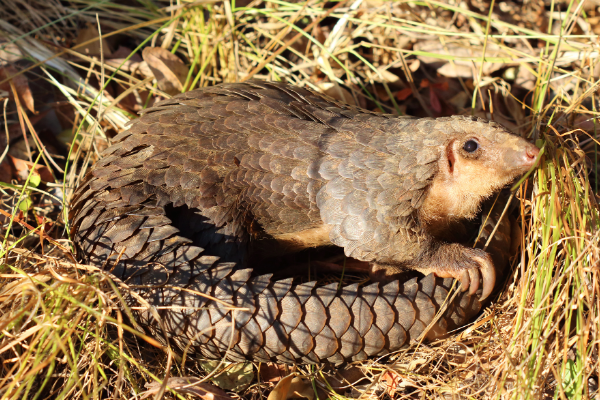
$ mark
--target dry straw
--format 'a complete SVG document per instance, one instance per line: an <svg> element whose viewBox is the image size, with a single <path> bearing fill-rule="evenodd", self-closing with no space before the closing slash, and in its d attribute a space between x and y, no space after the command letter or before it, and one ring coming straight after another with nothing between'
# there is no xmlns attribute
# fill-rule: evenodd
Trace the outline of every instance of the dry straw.
<svg viewBox="0 0 600 400"><path fill-rule="evenodd" d="M110 140L133 115L120 106L127 97L142 108L161 93L151 79L131 67L144 46L157 45L185 60L190 70L182 85L188 89L253 78L283 80L390 113L417 112L435 114L437 106L452 105L454 111L492 118L538 143L544 154L538 169L515 191L520 203L517 233L522 232L518 253L502 293L472 325L442 341L412 347L391 358L357 363L368 380L337 394L331 390L332 370L304 367L297 370L311 379L318 398L352 396L414 398L532 399L545 398L576 399L593 398L597 389L600 316L598 272L597 139L599 49L594 5L583 2L530 2L522 6L509 2L495 3L359 0L338 2L232 1L160 2L72 1L9 0L0 5L1 56L13 49L24 60L21 71L27 70L56 89L56 109L71 120L70 151L62 185L49 185L44 198L68 199L74 187ZM122 300L126 287L101 272L73 262L68 255L70 245L64 213L34 207L28 212L53 219L52 234L28 223L13 205L30 193L26 185L3 185L4 234L0 283L0 399L55 399L140 398L149 382L162 382L168 376L203 376L195 360L184 361L126 323L130 311ZM256 382L238 394L246 398L265 398L273 386ZM108 47L111 37L128 38L129 49L116 61ZM95 27L104 40L77 38L84 24ZM99 54L79 52L98 42ZM165 387L165 396L185 398ZM11 123L17 120L17 113L3 117Z"/></svg>

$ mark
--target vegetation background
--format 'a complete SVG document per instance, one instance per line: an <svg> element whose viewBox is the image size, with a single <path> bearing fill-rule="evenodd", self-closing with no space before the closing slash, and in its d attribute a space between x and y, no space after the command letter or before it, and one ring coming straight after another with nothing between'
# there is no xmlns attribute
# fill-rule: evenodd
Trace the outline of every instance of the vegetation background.
<svg viewBox="0 0 600 400"><path fill-rule="evenodd" d="M598 198L598 125L600 61L600 3L596 0L507 0L387 1L373 0L309 1L217 0L5 0L0 3L0 122L5 135L0 135L0 221L2 225L0 256L0 399L198 398L233 398L281 400L293 398L524 399L581 399L598 397L598 355L600 336ZM120 292L127 288L97 269L74 262L66 215L70 194L103 150L136 114L158 100L189 89L250 79L281 80L320 91L352 104L380 112L436 117L463 113L491 119L532 140L544 150L538 169L514 191L522 206L513 233L522 239L507 282L500 294L474 323L443 341L412 346L389 358L355 363L337 371L327 366L305 366L292 370L276 365L214 363L180 357L130 326Z"/></svg>

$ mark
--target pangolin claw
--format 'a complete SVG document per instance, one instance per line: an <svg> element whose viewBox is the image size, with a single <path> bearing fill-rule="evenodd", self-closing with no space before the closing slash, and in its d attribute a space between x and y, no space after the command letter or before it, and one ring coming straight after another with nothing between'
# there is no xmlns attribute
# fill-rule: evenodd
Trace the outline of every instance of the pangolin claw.
<svg viewBox="0 0 600 400"><path fill-rule="evenodd" d="M468 290L470 295L475 295L480 287L480 280L482 280L482 292L480 298L481 301L487 298L492 292L494 288L496 279L496 272L493 263L485 257L475 256L471 259L477 263L477 267L449 270L451 269L420 269L424 274L433 273L437 276L443 278L451 277L458 280L461 284L460 288L463 292Z"/></svg>
<svg viewBox="0 0 600 400"><path fill-rule="evenodd" d="M483 282L483 290L481 295L480 300L486 299L492 292L494 288L496 279L496 272L493 264L488 259L481 257L474 257L474 260L480 264L480 268ZM479 278L476 281L476 286L479 287Z"/></svg>
<svg viewBox="0 0 600 400"><path fill-rule="evenodd" d="M479 300L485 300L492 292L495 284L496 276L495 268L490 261L483 257L476 256L472 259L478 264L479 268L471 268L462 270L458 276L453 276L461 282L461 290L464 291L469 290L469 295L474 295L480 287L480 276L483 283L482 292Z"/></svg>

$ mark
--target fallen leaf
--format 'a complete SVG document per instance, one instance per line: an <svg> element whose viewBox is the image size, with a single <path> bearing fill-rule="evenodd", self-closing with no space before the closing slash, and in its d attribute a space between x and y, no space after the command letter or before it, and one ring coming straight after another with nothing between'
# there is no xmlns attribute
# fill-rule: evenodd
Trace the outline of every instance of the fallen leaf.
<svg viewBox="0 0 600 400"><path fill-rule="evenodd" d="M470 97L466 92L462 91L461 91L447 101L458 110L461 110L466 107L467 104L470 98Z"/></svg>
<svg viewBox="0 0 600 400"><path fill-rule="evenodd" d="M47 274L35 274L35 275L24 278L17 279L9 283L5 283L0 292L0 302L6 301L10 296L17 295L21 295L25 292L30 291L37 290L36 285L32 282L38 282L45 283L51 280L53 278Z"/></svg>
<svg viewBox="0 0 600 400"><path fill-rule="evenodd" d="M395 96L397 100L402 101L406 100L411 94L412 96L412 88L408 87L397 92Z"/></svg>
<svg viewBox="0 0 600 400"><path fill-rule="evenodd" d="M232 400L232 397L222 390L215 386L208 383L200 383L200 379L193 377L172 377L167 380L167 386L180 394L192 395L205 400ZM141 400L147 398L159 392L161 385L159 382L152 382L145 385L148 390L141 396Z"/></svg>
<svg viewBox="0 0 600 400"><path fill-rule="evenodd" d="M373 74L373 80L376 82L382 83L384 82L389 84L394 85L402 84L402 82L398 76L383 68L378 68L378 72Z"/></svg>
<svg viewBox="0 0 600 400"><path fill-rule="evenodd" d="M110 56L111 52L110 46L106 40L102 37L102 41L96 40L88 44L83 47L77 49L78 52L88 55L93 56L99 56L102 54L106 57ZM90 40L99 38L100 35L98 30L96 24L88 23L85 28L79 29L78 36L75 41L76 45L83 43Z"/></svg>
<svg viewBox="0 0 600 400"><path fill-rule="evenodd" d="M536 76L528 69L524 67L519 67L515 81L515 85L519 86L529 91L534 90L537 80Z"/></svg>
<svg viewBox="0 0 600 400"><path fill-rule="evenodd" d="M279 381L275 387L268 396L267 400L286 400L287 398L292 381L296 374L290 374Z"/></svg>
<svg viewBox="0 0 600 400"><path fill-rule="evenodd" d="M0 66L4 66L4 65L15 62L23 58L20 48L14 43L9 42L9 39L4 38L0 38Z"/></svg>
<svg viewBox="0 0 600 400"><path fill-rule="evenodd" d="M0 68L0 81L7 79L11 79L21 102L26 106L29 111L35 114L34 104L34 100L29 86L27 77L23 74L17 75L18 71L13 65L7 65L7 66ZM9 93L9 98L13 98L13 92L8 81L0 85L0 89Z"/></svg>
<svg viewBox="0 0 600 400"><path fill-rule="evenodd" d="M313 400L315 394L312 385L309 380L294 375L296 374L290 374L279 381L273 390L268 396L267 400L286 400L296 398L305 398L311 400Z"/></svg>
<svg viewBox="0 0 600 400"><path fill-rule="evenodd" d="M462 43L442 43L438 40L425 40L414 44L414 50L419 53L428 53L432 55L418 55L417 58L423 63L437 66L437 71L440 75L452 78L462 77L463 78L473 78L474 74L478 74L481 67L481 62L474 62L472 59L480 57L483 52L483 44L476 44L466 45ZM485 53L486 58L505 57L509 58L510 56L506 51L496 44L488 43ZM507 66L507 63L497 62L484 62L482 69L483 75L487 76L496 71ZM454 61L451 65L445 57L450 56L454 57Z"/></svg>
<svg viewBox="0 0 600 400"><path fill-rule="evenodd" d="M275 383L279 381L286 376L286 368L283 364L267 363L261 363L259 369L259 373L262 381L271 383Z"/></svg>
<svg viewBox="0 0 600 400"><path fill-rule="evenodd" d="M159 47L148 47L143 50L142 56L148 65L157 81L159 88L165 92L172 95L182 92L189 70L182 60L167 50Z"/></svg>
<svg viewBox="0 0 600 400"><path fill-rule="evenodd" d="M408 65L409 70L414 73L415 72L419 70L421 66L420 60L416 59L418 60L413 60L413 62Z"/></svg>
<svg viewBox="0 0 600 400"><path fill-rule="evenodd" d="M430 87L429 90L430 104L433 110L437 113L441 113L442 109L440 101L437 95L433 89L433 87Z"/></svg>
<svg viewBox="0 0 600 400"><path fill-rule="evenodd" d="M351 105L356 105L354 98L350 92L336 83L328 82L324 82L319 84L318 85L319 89L325 94L335 99Z"/></svg>
<svg viewBox="0 0 600 400"><path fill-rule="evenodd" d="M376 85L373 87L376 97L380 100L386 102L390 100L390 97L386 89L381 85Z"/></svg>
<svg viewBox="0 0 600 400"><path fill-rule="evenodd" d="M443 91L447 91L449 88L449 84L447 80L441 82L433 84L432 87L434 87L436 89Z"/></svg>
<svg viewBox="0 0 600 400"><path fill-rule="evenodd" d="M381 379L386 385L386 391L391 397L395 393L399 385L402 381L402 377L396 373L388 370L388 371L384 372Z"/></svg>
<svg viewBox="0 0 600 400"><path fill-rule="evenodd" d="M0 164L0 181L3 182L9 183L12 179L14 172L15 169L13 165L8 158L4 158L4 159Z"/></svg>
<svg viewBox="0 0 600 400"><path fill-rule="evenodd" d="M446 63L437 70L438 73L443 76L453 78L459 77L466 78L472 78L475 71L473 66L469 65L455 64Z"/></svg>
<svg viewBox="0 0 600 400"><path fill-rule="evenodd" d="M154 76L147 62L143 61L142 57L138 53L131 55L132 50L121 45L116 51L112 53L111 57L104 62L109 65L126 72L138 73L146 77L154 77Z"/></svg>
<svg viewBox="0 0 600 400"><path fill-rule="evenodd" d="M289 399L298 398L305 398L310 400L314 400L315 394L312 384L308 379L297 376L292 381L289 390L288 397Z"/></svg>
<svg viewBox="0 0 600 400"><path fill-rule="evenodd" d="M221 367L225 369L212 378L211 382L217 386L225 390L230 390L236 392L243 390L251 384L254 379L253 364L248 362L240 363L222 364ZM221 364L219 360L201 362L200 364L205 371L210 373Z"/></svg>
<svg viewBox="0 0 600 400"><path fill-rule="evenodd" d="M15 169L15 176L18 180L22 181L26 181L31 169L33 168L32 175L38 175L41 181L48 182L54 182L54 178L49 168L44 165L38 164L34 166L34 164L28 161L16 158L10 155L8 156L12 162ZM30 184L35 182L30 180Z"/></svg>

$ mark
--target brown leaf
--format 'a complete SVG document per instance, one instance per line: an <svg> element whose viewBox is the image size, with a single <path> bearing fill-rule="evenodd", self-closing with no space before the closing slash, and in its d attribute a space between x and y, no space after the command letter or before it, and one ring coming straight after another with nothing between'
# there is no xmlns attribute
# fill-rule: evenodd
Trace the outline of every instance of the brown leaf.
<svg viewBox="0 0 600 400"><path fill-rule="evenodd" d="M439 114L442 110L440 101L437 95L431 86L429 89L430 104L432 108L435 112Z"/></svg>
<svg viewBox="0 0 600 400"><path fill-rule="evenodd" d="M178 393L191 395L206 400L233 400L226 392L211 384L207 383L199 383L200 379L193 377L172 377L167 380L167 386ZM160 389L161 383L157 382L154 382L146 384L147 391L142 395L141 399L147 398L157 393Z"/></svg>
<svg viewBox="0 0 600 400"><path fill-rule="evenodd" d="M386 383L386 391L390 396L394 394L398 388L398 386L402 381L402 377L396 373L388 370L382 376L382 381Z"/></svg>
<svg viewBox="0 0 600 400"><path fill-rule="evenodd" d="M354 98L350 92L336 83L328 82L323 82L318 85L322 92L327 95L335 99L351 105L356 105Z"/></svg>
<svg viewBox="0 0 600 400"><path fill-rule="evenodd" d="M259 369L259 373L262 381L271 383L275 383L279 381L286 376L286 370L285 366L281 364L269 363L261 363Z"/></svg>
<svg viewBox="0 0 600 400"><path fill-rule="evenodd" d="M105 60L106 64L127 72L138 73L146 77L154 77L152 71L149 67L147 62L143 61L142 57L138 53L131 55L132 49L121 46L114 52L113 52L109 59Z"/></svg>
<svg viewBox="0 0 600 400"><path fill-rule="evenodd" d="M411 94L412 96L412 88L408 87L397 92L395 96L397 100L402 101L406 100Z"/></svg>
<svg viewBox="0 0 600 400"><path fill-rule="evenodd" d="M5 158L0 165L0 181L3 182L10 183L11 180L13 176L15 168L8 158Z"/></svg>
<svg viewBox="0 0 600 400"><path fill-rule="evenodd" d="M0 81L11 78L20 100L31 112L35 113L34 102L29 86L27 77L24 74L18 75L18 71L13 65L8 65L0 69ZM0 85L0 90L3 90L9 93L9 97L13 98L13 92L8 81Z"/></svg>
<svg viewBox="0 0 600 400"><path fill-rule="evenodd" d="M309 400L313 400L315 396L315 393L311 383L308 379L299 377L295 377L292 381L290 386L288 395L288 399L297 398L304 398Z"/></svg>
<svg viewBox="0 0 600 400"><path fill-rule="evenodd" d="M307 379L295 375L295 374L291 374L281 379L278 383L268 397L267 400L285 400L297 398L305 398L311 400L313 400L315 395L311 382Z"/></svg>
<svg viewBox="0 0 600 400"><path fill-rule="evenodd" d="M200 364L204 370L210 373L217 367L221 368L216 375L211 378L211 382L222 389L238 392L248 387L254 379L253 364L249 362L235 363L223 366L219 360L210 360L200 362Z"/></svg>
<svg viewBox="0 0 600 400"><path fill-rule="evenodd" d="M96 40L88 44L83 47L77 49L78 52L88 55L93 56L100 56L102 50L102 54L106 57L110 56L111 52L110 46L107 41L103 37L102 41ZM83 43L92 39L97 39L100 35L98 30L96 24L89 23L86 27L82 29L78 32L78 36L75 41L76 45Z"/></svg>
<svg viewBox="0 0 600 400"><path fill-rule="evenodd" d="M378 73L374 73L373 76L373 80L376 82L383 83L383 82L387 83L391 85L402 85L402 82L399 77L386 69L382 68L378 68Z"/></svg>
<svg viewBox="0 0 600 400"><path fill-rule="evenodd" d="M269 395L267 400L287 400L289 391L293 378L295 377L294 374L290 374L279 381L278 383Z"/></svg>
<svg viewBox="0 0 600 400"><path fill-rule="evenodd" d="M7 155L12 162L15 168L15 176L18 180L22 181L26 181L31 169L33 168L32 174L39 175L42 181L47 182L54 182L54 179L49 168L44 165L39 164L34 166L31 162L16 158L10 155Z"/></svg>
<svg viewBox="0 0 600 400"><path fill-rule="evenodd" d="M12 63L17 61L23 58L20 48L14 43L10 43L8 39L4 38L0 38L0 65L4 65L8 63Z"/></svg>
<svg viewBox="0 0 600 400"><path fill-rule="evenodd" d="M466 92L462 91L458 92L458 93L448 100L448 102L458 110L461 110L466 107L467 104L469 100L469 96Z"/></svg>
<svg viewBox="0 0 600 400"><path fill-rule="evenodd" d="M176 56L165 49L158 47L148 47L143 50L142 55L152 72L158 83L158 87L165 92L172 95L176 94L182 91L189 71L188 67Z"/></svg>
<svg viewBox="0 0 600 400"><path fill-rule="evenodd" d="M465 78L472 78L480 69L481 63L472 61L468 58L475 58L480 57L483 52L483 44L476 44L466 45L462 43L442 43L438 40L426 40L415 43L414 48L415 51L440 55L438 57L427 55L418 55L417 59L426 64L432 64L437 66L437 71L440 75L452 78L460 77ZM485 54L487 58L509 56L504 49L497 45L490 43L486 46ZM486 76L506 66L506 63L494 62L483 62L482 73ZM445 57L450 56L454 57L454 61L451 65Z"/></svg>

